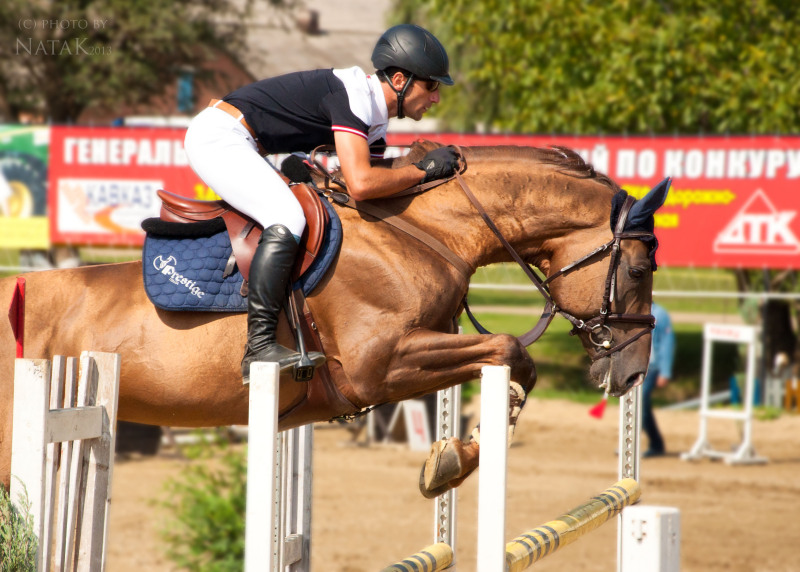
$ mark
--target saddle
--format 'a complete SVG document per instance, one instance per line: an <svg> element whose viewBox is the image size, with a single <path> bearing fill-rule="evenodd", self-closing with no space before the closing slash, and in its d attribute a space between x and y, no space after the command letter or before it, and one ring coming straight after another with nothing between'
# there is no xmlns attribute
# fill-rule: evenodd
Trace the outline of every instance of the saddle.
<svg viewBox="0 0 800 572"><path fill-rule="evenodd" d="M254 253L263 230L254 220L238 211L222 200L209 201L192 199L171 193L160 189L157 193L162 202L160 219L167 222L189 223L213 220L219 218L223 220L229 235L233 252L229 267L235 262L245 280L249 280L249 271ZM325 228L330 216L315 192L304 184L293 184L290 188L303 209L307 224L301 239L298 259L294 269L293 280L298 279L311 265L319 254L323 244Z"/></svg>
<svg viewBox="0 0 800 572"><path fill-rule="evenodd" d="M294 271L293 281L298 282L290 295L291 302L286 312L298 346L305 346L306 350L324 352L321 339L312 314L304 295L304 285L315 284L326 271L341 242L341 224L334 211L330 215L328 209L333 209L321 200L315 191L304 184L292 184L290 188L301 205L306 218L306 228L301 238L300 253ZM251 261L263 229L249 217L241 213L222 200L212 201L194 200L159 189L158 195L162 201L160 220L172 223L196 223L222 220L229 236L235 262L242 277L248 280ZM320 411L337 411L341 414L350 414L358 409L338 390L333 382L329 368L341 367L335 360L316 368L315 375L309 380L306 397L280 416L284 418L290 414L304 422L309 422L318 417ZM241 295L246 296L244 283ZM234 265L229 261L228 268Z"/></svg>

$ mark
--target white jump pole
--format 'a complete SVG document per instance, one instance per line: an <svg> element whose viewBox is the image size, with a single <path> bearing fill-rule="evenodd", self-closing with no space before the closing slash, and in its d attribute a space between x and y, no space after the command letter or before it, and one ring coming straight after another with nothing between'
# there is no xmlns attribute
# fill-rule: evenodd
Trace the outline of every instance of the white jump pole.
<svg viewBox="0 0 800 572"><path fill-rule="evenodd" d="M508 447L510 371L509 366L484 366L481 371L480 456L480 466L486 469L479 472L478 535L477 569L483 572L499 572L505 570L506 543L505 532L507 453Z"/></svg>
<svg viewBox="0 0 800 572"><path fill-rule="evenodd" d="M273 497L273 484L277 476L278 397L279 365L273 362L255 362L251 364L250 387L248 443L248 482L246 498L245 551L245 572L272 570L278 556L274 547L279 544L272 538L277 511L276 501ZM263 447L252 446L263 443Z"/></svg>

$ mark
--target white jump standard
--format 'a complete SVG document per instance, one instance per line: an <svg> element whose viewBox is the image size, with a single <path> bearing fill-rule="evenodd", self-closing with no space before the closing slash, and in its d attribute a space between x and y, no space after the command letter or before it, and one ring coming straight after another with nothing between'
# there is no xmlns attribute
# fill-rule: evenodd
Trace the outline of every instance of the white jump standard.
<svg viewBox="0 0 800 572"><path fill-rule="evenodd" d="M35 571L55 570L98 571L104 569L113 466L120 370L120 354L82 352L79 370L77 359L54 356L52 363L47 360L17 359L15 363L10 497L19 510L23 510L19 503L26 490L38 542Z"/></svg>
<svg viewBox="0 0 800 572"><path fill-rule="evenodd" d="M729 464L755 464L768 462L766 458L757 456L752 443L752 422L755 385L757 331L756 327L719 324L704 324L704 339L700 405L700 421L698 438L690 451L681 455L683 460L698 460L706 457L720 459ZM723 342L747 345L747 359L743 411L738 411L710 408L712 342ZM742 422L743 432L741 442L734 452L714 450L708 439L708 420L713 418L734 420Z"/></svg>
<svg viewBox="0 0 800 572"><path fill-rule="evenodd" d="M270 572L309 572L310 564L313 425L308 425L282 432L278 432L279 368L277 363L255 362L251 364L248 443L248 460L245 539L245 572L265 571Z"/></svg>
<svg viewBox="0 0 800 572"><path fill-rule="evenodd" d="M621 419L626 420L627 427L621 427L620 471L626 473L618 483L600 495L561 517L571 524L554 528L552 521L505 545L506 455L508 440L508 403L510 372L506 366L484 366L482 370L481 393L481 440L479 489L478 569L482 572L520 571L546 555L569 543L620 513L624 507L637 501L641 493L638 484L632 476L638 472L638 438L641 415L635 392L629 408L621 407Z"/></svg>

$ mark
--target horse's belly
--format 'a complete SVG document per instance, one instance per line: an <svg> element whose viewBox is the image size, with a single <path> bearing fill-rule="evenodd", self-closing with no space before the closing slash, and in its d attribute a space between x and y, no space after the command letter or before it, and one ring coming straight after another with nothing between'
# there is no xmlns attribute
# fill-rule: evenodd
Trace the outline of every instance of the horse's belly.
<svg viewBox="0 0 800 572"><path fill-rule="evenodd" d="M125 371L121 372L119 414L120 419L141 423L169 426L200 427L247 424L249 417L249 387L243 384L240 376L226 376L204 375L201 368L182 368L178 370L165 370L163 376L156 378L137 376ZM286 380L281 383L279 395L279 409L281 413L288 411L302 400L306 393L306 384Z"/></svg>

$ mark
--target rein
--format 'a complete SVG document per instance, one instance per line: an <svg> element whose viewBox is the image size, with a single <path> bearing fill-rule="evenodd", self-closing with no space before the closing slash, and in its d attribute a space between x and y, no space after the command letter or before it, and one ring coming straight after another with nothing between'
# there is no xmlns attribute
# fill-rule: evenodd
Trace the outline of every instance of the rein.
<svg viewBox="0 0 800 572"><path fill-rule="evenodd" d="M616 287L616 275L620 260L622 239L654 238L652 233L624 230L629 212L636 199L628 195L623 205L611 240L542 280L522 258L497 227L461 175L467 168L460 149L456 147L462 162L462 167L452 177L418 185L385 198L397 198L420 193L455 179L489 228L545 299L545 307L536 325L517 339L526 347L537 341L546 330L556 313L560 314L573 325L570 335L586 332L591 342L597 349L593 361L619 351L652 330L656 319L650 314L608 314ZM556 278L564 275L580 267L609 248L611 252L601 308L597 316L585 321L559 309L549 290L549 283ZM341 205L366 213L395 227L429 246L454 266L468 282L473 269L442 243L427 233L379 207L364 201L355 201L345 192L334 191L327 184L333 182L346 190L345 182L332 175L315 157L318 148L311 153L311 167L326 180L324 195ZM613 345L613 333L609 323L627 323L640 324L641 330L623 342ZM482 326L471 312L465 295L462 305L469 319L480 334L492 334Z"/></svg>
<svg viewBox="0 0 800 572"><path fill-rule="evenodd" d="M459 271L465 284L469 284L469 278L473 272L472 268L444 244L433 236L384 209L366 201L355 201L347 192L336 191L329 186L331 182L346 190L346 183L328 171L315 156L318 151L335 151L335 147L330 145L323 145L314 149L310 155L310 168L325 179L325 188L320 190L325 197L331 199L338 204L367 214L385 222L409 235L430 247ZM448 178L431 181L419 184L387 197L393 199L422 193L452 180L454 176ZM461 172L467 168L459 149L460 163Z"/></svg>
<svg viewBox="0 0 800 572"><path fill-rule="evenodd" d="M325 189L332 190L328 184L332 182L343 189L347 189L345 181L337 177L328 171L326 167L315 157L318 152L335 152L335 145L321 145L312 150L309 156L310 165L315 172L324 178L325 182ZM452 180L455 176L434 180L415 185L385 198L389 198L394 199L422 193ZM466 162L458 146L453 146L458 152L460 165L459 170L463 173L466 169ZM411 147L409 145L396 147Z"/></svg>
<svg viewBox="0 0 800 572"><path fill-rule="evenodd" d="M573 326L571 336L583 331L587 333L591 342L598 350L593 361L619 351L651 330L655 324L655 319L652 315L630 314L609 314L609 308L613 299L616 282L616 273L620 259L622 239L648 238L654 235L644 232L625 232L624 227L630 209L635 201L633 197L628 196L621 210L612 239L581 258L562 268L543 281L535 273L529 264L524 261L495 225L459 173L455 175L464 192L490 229L537 288L545 300L545 307L537 324L529 331L518 338L523 345L527 346L539 339L551 322L556 312L568 320ZM605 252L608 248L612 249L601 308L598 315L587 321L578 318L558 308L549 290L548 284L554 279L578 268L598 254ZM613 333L608 323L621 322L642 324L642 329L626 340L612 347ZM470 310L465 297L464 304L465 310L471 322L480 333L491 333L480 325Z"/></svg>

